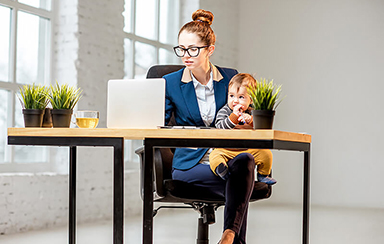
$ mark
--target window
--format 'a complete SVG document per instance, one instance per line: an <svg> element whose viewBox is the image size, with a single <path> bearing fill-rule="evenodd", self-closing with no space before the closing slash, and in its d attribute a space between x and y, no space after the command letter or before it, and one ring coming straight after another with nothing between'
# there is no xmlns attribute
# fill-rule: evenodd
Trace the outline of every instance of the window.
<svg viewBox="0 0 384 244"><path fill-rule="evenodd" d="M46 85L50 83L51 23L52 16L51 5L51 0L0 0L0 108L0 171L26 171L31 172L35 171L48 170L48 153L47 147L7 146L7 127L24 127L21 105L16 95L21 85L26 84L44 84Z"/></svg>
<svg viewBox="0 0 384 244"><path fill-rule="evenodd" d="M180 5L179 0L125 0L125 10L123 14L125 19L125 23L124 30L126 34L124 43L125 53L125 78L144 78L149 67L155 64L176 64L181 61L174 55L172 47L177 45L177 35L180 27L179 14Z"/></svg>
<svg viewBox="0 0 384 244"><path fill-rule="evenodd" d="M172 47L177 45L177 37L180 26L180 4L179 0L125 0L125 10L123 14L125 21L124 25L125 39L124 43L125 57L125 78L145 78L148 68L155 64L179 64L181 60L174 55ZM126 141L125 155L126 161L135 161L133 151L143 143L140 141Z"/></svg>

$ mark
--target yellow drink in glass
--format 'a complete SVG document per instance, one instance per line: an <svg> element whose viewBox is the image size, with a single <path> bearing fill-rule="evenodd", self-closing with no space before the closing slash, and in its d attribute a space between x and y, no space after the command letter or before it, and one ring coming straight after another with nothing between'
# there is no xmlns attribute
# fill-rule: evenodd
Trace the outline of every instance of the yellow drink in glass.
<svg viewBox="0 0 384 244"><path fill-rule="evenodd" d="M90 129L96 128L97 124L98 126L99 119L97 118L76 118L76 123L79 128L92 128Z"/></svg>
<svg viewBox="0 0 384 244"><path fill-rule="evenodd" d="M76 123L79 128L89 128L91 129L96 128L99 122L99 112L97 111L77 111L75 115L76 119Z"/></svg>

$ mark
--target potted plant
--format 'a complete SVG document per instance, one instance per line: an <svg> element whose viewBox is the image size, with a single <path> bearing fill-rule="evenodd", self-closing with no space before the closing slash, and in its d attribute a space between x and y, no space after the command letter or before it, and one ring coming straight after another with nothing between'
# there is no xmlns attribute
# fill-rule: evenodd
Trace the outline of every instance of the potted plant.
<svg viewBox="0 0 384 244"><path fill-rule="evenodd" d="M82 92L79 87L77 90L75 87L70 86L67 84L59 85L56 81L56 85L51 85L49 97L49 100L52 106L52 117L53 127L64 127L69 128L73 111L73 109L81 97Z"/></svg>
<svg viewBox="0 0 384 244"><path fill-rule="evenodd" d="M40 85L31 84L33 85L23 85L19 90L19 99L23 108L22 112L23 114L25 127L41 127L43 119L45 109L49 101L47 97L48 95L48 88Z"/></svg>
<svg viewBox="0 0 384 244"><path fill-rule="evenodd" d="M253 125L254 129L272 129L274 116L275 114L275 110L281 101L279 98L281 91L281 85L279 86L275 85L272 80L269 81L265 79L260 78L260 81L257 81L257 85L248 87L248 93L250 96L252 103L253 110L252 111L253 121Z"/></svg>

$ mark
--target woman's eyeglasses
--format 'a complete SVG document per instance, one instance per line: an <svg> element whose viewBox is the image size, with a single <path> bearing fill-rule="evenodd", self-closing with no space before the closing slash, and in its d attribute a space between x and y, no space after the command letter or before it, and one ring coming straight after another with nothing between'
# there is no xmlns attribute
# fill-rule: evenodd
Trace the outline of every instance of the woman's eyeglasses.
<svg viewBox="0 0 384 244"><path fill-rule="evenodd" d="M201 47L202 48L206 48L210 46L208 44L207 46L195 47L183 48L179 46L177 46L173 48L176 55L176 56L180 57L184 57L186 52L187 52L190 57L197 57L199 55Z"/></svg>

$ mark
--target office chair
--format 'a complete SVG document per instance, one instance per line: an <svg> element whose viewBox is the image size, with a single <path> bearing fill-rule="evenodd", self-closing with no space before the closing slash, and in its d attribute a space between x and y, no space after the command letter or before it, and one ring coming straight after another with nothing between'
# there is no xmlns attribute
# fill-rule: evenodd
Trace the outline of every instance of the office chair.
<svg viewBox="0 0 384 244"><path fill-rule="evenodd" d="M153 177L154 187L154 202L175 203L183 203L182 206L173 205L171 206L161 206L153 210L154 217L161 208L192 208L200 213L200 217L198 219L197 244L209 244L209 225L215 223L215 212L218 207L225 205L225 200L222 196L215 195L208 191L207 188L172 179L171 171L172 171L173 150L169 148L161 148L155 149L154 156L154 173ZM185 66L182 65L155 65L150 68L147 73L147 78L160 78L169 73L179 70ZM272 191L270 186L256 181L254 186L254 190L251 197L251 201L269 198ZM134 152L139 155L141 163L140 165L141 177L141 196L143 200L144 182L144 174L143 170L144 158L144 147L141 147ZM170 126L175 120L171 119Z"/></svg>

